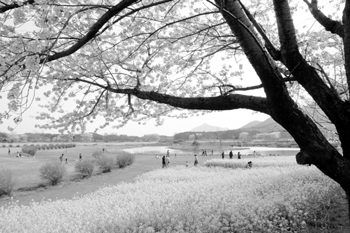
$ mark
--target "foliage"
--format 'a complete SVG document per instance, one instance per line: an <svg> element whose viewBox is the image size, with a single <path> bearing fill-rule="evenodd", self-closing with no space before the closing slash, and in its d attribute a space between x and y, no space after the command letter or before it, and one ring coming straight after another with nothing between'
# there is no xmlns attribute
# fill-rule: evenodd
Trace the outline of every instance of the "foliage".
<svg viewBox="0 0 350 233"><path fill-rule="evenodd" d="M100 150L96 151L95 150L92 154L92 157L97 160L101 157L103 156L103 152Z"/></svg>
<svg viewBox="0 0 350 233"><path fill-rule="evenodd" d="M75 170L84 177L88 177L92 176L96 165L95 160L93 160L83 159L85 160L77 161L75 165Z"/></svg>
<svg viewBox="0 0 350 233"><path fill-rule="evenodd" d="M12 171L3 167L0 167L0 197L4 195L6 195L10 196L14 187L15 183L15 180L13 176Z"/></svg>
<svg viewBox="0 0 350 233"><path fill-rule="evenodd" d="M134 163L135 157L133 154L126 152L122 151L117 153L119 154L116 157L116 166L119 168L123 168L130 165Z"/></svg>
<svg viewBox="0 0 350 233"><path fill-rule="evenodd" d="M37 146L23 146L22 148L22 152L30 155L35 156L36 152L37 152L38 148Z"/></svg>
<svg viewBox="0 0 350 233"><path fill-rule="evenodd" d="M56 185L62 181L66 173L66 169L64 165L57 161L53 162L48 162L44 164L40 167L40 176L43 180L47 180L48 181L50 185Z"/></svg>
<svg viewBox="0 0 350 233"><path fill-rule="evenodd" d="M340 197L333 192L340 187L312 167L295 166L281 167L277 166L243 170L237 169L208 168L204 167L192 168L180 167L156 170L142 175L134 183L123 183L116 186L105 187L93 193L71 200L61 200L49 202L36 203L30 206L19 206L15 204L5 209L0 209L0 231L4 233L24 231L30 233L40 228L40 232L166 232L297 232L304 233L308 232L307 225L319 222L324 223L318 232L330 232L330 220L322 217L327 215L328 210L323 207Z"/></svg>
<svg viewBox="0 0 350 233"><path fill-rule="evenodd" d="M115 162L113 158L107 155L102 154L102 155L96 158L96 164L100 169L103 173L110 172L111 172L112 168L115 166Z"/></svg>

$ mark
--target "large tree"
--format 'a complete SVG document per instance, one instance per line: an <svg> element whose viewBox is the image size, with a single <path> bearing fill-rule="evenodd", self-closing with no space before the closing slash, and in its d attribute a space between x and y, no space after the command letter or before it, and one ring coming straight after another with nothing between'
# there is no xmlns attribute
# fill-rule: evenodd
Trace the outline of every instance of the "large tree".
<svg viewBox="0 0 350 233"><path fill-rule="evenodd" d="M179 109L195 111L248 109L268 114L292 135L300 148L300 152L295 156L299 164L314 164L324 173L340 184L350 199L350 110L349 95L350 71L350 1L322 3L328 6L318 4L317 0L259 0L249 1L227 0L204 1L174 0L124 0L116 2L108 0L64 1L40 0L12 1L0 1L0 18L3 23L0 27L0 88L9 100L8 108L2 109L1 118L15 117L15 121L19 122L23 113L36 98L47 110L37 117L51 122L41 127L56 127L71 131L84 129L85 125L101 115L105 120L104 126L116 121L120 126L129 120L140 121L154 117L161 122L162 116L185 116ZM333 147L322 132L311 111L302 110L310 100L324 117L334 125L341 145L342 153ZM247 67L246 60L255 71L261 82L246 86L239 85L240 79L251 79L243 72ZM264 96L249 95L243 92L262 88Z"/></svg>

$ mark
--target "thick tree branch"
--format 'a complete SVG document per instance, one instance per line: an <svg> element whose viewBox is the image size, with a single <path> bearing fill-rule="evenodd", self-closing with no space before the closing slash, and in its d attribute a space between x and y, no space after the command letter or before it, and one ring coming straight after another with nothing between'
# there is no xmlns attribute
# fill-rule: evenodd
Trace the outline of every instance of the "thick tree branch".
<svg viewBox="0 0 350 233"><path fill-rule="evenodd" d="M344 11L343 9L343 14L344 34L343 40L344 46L344 54L345 64L346 78L348 86L350 86L350 2L348 1L346 1Z"/></svg>
<svg viewBox="0 0 350 233"><path fill-rule="evenodd" d="M331 33L339 35L341 37L345 36L344 35L344 27L342 23L338 21L334 20L331 19L324 15L323 12L318 9L317 2L319 1L315 0L312 0L311 4L308 0L303 0L307 5L311 13L316 20L324 27L326 31L330 31Z"/></svg>
<svg viewBox="0 0 350 233"><path fill-rule="evenodd" d="M0 14L3 13L7 12L6 11L22 7L23 6L31 4L33 4L36 2L33 0L26 0L28 1L24 1L21 5L17 3L7 4L3 6L0 6Z"/></svg>
<svg viewBox="0 0 350 233"><path fill-rule="evenodd" d="M291 14L289 5L288 0L274 0L274 9L275 11L278 30L279 37L281 46L282 61L282 63L285 58L284 54L288 52L288 53L299 50L298 49L298 48L295 30Z"/></svg>
<svg viewBox="0 0 350 233"><path fill-rule="evenodd" d="M90 84L101 88L109 91L113 93L131 95L144 100L149 100L179 108L197 110L231 110L243 108L261 112L267 114L271 114L267 104L266 98L260 97L250 96L238 94L233 94L222 96L222 95L215 97L178 97L166 94L162 94L157 92L151 91L146 91L138 90L134 88L128 88L122 89L118 88L114 88L110 86L106 86L92 81L85 80L85 79L76 78L74 79L66 79L72 81L76 81Z"/></svg>

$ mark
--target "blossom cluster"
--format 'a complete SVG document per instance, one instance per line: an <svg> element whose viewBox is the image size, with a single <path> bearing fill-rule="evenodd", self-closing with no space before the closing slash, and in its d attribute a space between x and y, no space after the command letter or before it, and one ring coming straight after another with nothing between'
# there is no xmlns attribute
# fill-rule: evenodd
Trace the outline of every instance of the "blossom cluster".
<svg viewBox="0 0 350 233"><path fill-rule="evenodd" d="M319 172L315 167L296 166L273 166L250 169L228 169L217 167L188 167L180 166L167 169L160 169L143 174L132 183L124 183L114 186L105 187L95 192L70 200L45 201L40 203L33 203L29 206L20 206L15 203L0 209L0 232L139 232L307 232L304 226L315 218L318 206L311 203L321 203L330 197L329 192L338 188L337 184Z"/></svg>

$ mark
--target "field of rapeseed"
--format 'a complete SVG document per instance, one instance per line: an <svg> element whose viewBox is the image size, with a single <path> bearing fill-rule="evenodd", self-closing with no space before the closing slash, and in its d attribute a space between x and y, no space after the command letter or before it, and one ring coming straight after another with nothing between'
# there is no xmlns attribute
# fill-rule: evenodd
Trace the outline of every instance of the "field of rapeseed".
<svg viewBox="0 0 350 233"><path fill-rule="evenodd" d="M103 188L91 194L71 200L62 200L51 202L34 203L30 206L19 206L15 204L0 209L0 232L172 232L307 232L306 226L317 219L321 208L337 196L332 195L333 190L338 190L338 185L319 172L316 168L295 165L283 166L254 167L250 169L228 169L217 167L186 167L182 166L166 169L161 169L146 173L136 179L135 183L123 183L119 185Z"/></svg>

